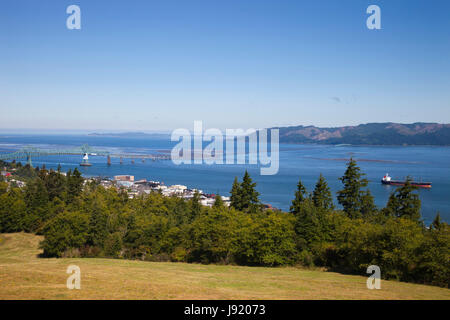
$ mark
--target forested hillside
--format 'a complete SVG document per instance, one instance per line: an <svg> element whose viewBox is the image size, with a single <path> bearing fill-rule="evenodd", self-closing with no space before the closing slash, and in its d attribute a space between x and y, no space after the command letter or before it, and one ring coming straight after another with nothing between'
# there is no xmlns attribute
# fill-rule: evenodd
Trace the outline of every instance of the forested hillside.
<svg viewBox="0 0 450 320"><path fill-rule="evenodd" d="M314 190L310 194L299 180L289 212L267 210L261 205L256 185L246 171L241 182L237 178L231 189L231 207L224 206L219 197L212 208L200 206L198 193L189 201L175 197L166 197L157 192L130 199L125 191L113 187L106 189L94 181L84 181L77 169L64 175L57 171L40 168L21 167L19 171L26 179L26 187L20 188L9 181L0 183L0 234L24 231L44 236L41 246L44 257L107 257L156 261L191 262L256 266L279 266L296 265L325 267L331 270L353 274L365 274L369 265L380 265L383 278L448 287L450 276L449 256L450 228L438 215L431 226L423 226L420 215L420 201L415 189L408 183L392 194L385 208L376 208L365 177L352 159L341 179L343 188L336 195L342 211L334 207L330 190L325 179L321 175Z"/></svg>
<svg viewBox="0 0 450 320"><path fill-rule="evenodd" d="M280 127L280 142L287 143L308 143L331 144L377 145L450 145L450 124L424 123L405 124L391 123L369 123L356 126L350 126L330 128L321 128L313 126L302 126Z"/></svg>

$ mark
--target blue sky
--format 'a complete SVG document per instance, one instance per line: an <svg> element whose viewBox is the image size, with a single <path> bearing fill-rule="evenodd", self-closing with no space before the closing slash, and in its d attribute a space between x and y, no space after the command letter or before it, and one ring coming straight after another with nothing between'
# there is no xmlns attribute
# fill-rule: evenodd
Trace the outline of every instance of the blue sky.
<svg viewBox="0 0 450 320"><path fill-rule="evenodd" d="M340 126L371 122L450 122L450 1L378 1L346 0L322 1L204 0L156 1L88 0L84 1L46 0L39 1L1 0L0 7L0 125L1 130L16 129L161 130L183 127L192 128L194 120L204 120L204 127L241 128L297 125ZM67 30L66 25L66 9L71 3L81 7L82 30ZM367 8L371 3L381 7L381 30L370 30L366 28Z"/></svg>

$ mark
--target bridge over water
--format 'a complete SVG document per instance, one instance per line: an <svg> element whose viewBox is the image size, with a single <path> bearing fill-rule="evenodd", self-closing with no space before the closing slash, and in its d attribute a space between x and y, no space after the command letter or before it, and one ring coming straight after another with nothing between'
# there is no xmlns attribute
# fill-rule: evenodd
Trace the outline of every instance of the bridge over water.
<svg viewBox="0 0 450 320"><path fill-rule="evenodd" d="M89 160L89 156L102 156L107 157L107 162L109 166L111 163L111 158L120 158L121 164L126 158L132 159L132 163L136 159L141 159L145 162L145 159L158 160L170 160L170 155L164 154L140 154L110 153L109 151L101 150L93 148L86 144L78 147L67 149L43 149L29 146L12 153L0 153L0 160L26 160L29 165L32 166L32 158L36 158L44 156L82 155L82 161L79 165L86 166L90 166Z"/></svg>

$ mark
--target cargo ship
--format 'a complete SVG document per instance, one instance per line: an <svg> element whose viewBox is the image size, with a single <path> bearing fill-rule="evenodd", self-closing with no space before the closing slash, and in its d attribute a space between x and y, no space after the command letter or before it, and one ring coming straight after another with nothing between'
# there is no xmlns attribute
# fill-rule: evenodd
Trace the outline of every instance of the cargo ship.
<svg viewBox="0 0 450 320"><path fill-rule="evenodd" d="M392 180L392 178L388 175L390 174L387 174L382 178L381 183L387 185L400 186L404 186L406 182L406 180L404 181L396 180ZM410 184L417 187L424 188L431 188L431 182L420 182L410 181Z"/></svg>

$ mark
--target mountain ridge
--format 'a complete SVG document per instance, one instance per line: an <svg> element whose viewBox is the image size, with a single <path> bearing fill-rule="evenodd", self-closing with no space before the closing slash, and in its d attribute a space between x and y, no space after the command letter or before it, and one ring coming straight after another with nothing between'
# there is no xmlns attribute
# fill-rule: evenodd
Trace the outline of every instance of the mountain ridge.
<svg viewBox="0 0 450 320"><path fill-rule="evenodd" d="M306 126L301 125L284 127L273 127L272 129L280 129L280 143L305 143L328 144L378 145L433 145L450 146L450 124L419 122L408 124L389 122L381 123L369 123L353 126L331 127L317 127L312 125Z"/></svg>

